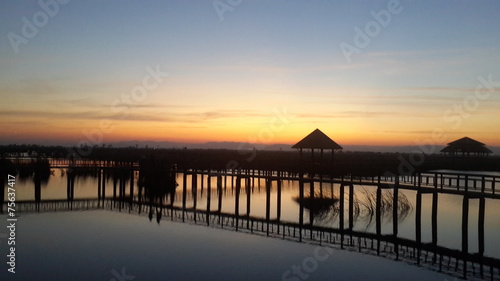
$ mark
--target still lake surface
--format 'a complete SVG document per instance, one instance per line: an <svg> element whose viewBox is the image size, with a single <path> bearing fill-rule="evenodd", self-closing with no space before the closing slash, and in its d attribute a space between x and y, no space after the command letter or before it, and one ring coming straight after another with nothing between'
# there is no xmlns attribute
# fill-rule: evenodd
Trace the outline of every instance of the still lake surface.
<svg viewBox="0 0 500 281"><path fill-rule="evenodd" d="M119 273L124 266L128 274L137 276L137 280L281 280L283 272L295 264L300 264L304 258L313 255L314 246L252 236L251 235L172 222L165 219L158 223L149 221L146 214L141 215L99 210L100 211L20 214L18 231L19 251L19 271L28 279L11 279L16 280L113 280L112 270ZM337 268L342 279L332 277L330 269L319 269L307 280L348 280L373 279L375 275L357 272L356 263L380 275L381 280L422 280L427 278L412 278L410 272L417 271L415 276L444 279L440 274L430 272L401 263L361 254L335 250L335 265L324 266ZM439 194L437 245L460 250L462 245L462 195ZM485 243L485 256L500 258L500 200L486 199L484 239ZM371 186L356 185L353 190L359 211L354 223L354 230L375 233L375 219L370 210L370 203L377 189ZM282 181L281 221L298 223L299 219L299 205L295 199L299 196L299 181ZM407 202L408 208L399 215L399 237L416 240L415 221L416 191L400 190L399 198ZM67 199L67 179L65 169L53 169L48 183L42 186L41 200ZM266 218L266 192L264 179L254 179L251 186L250 216ZM76 177L74 199L97 198L98 188L97 177ZM469 214L469 252L478 252L478 223L479 201L471 198ZM187 208L196 207L201 210L206 210L207 190L206 176L203 189L198 174L196 201L193 197L191 177L187 177ZM422 242L432 242L431 219L432 194L422 194ZM222 212L234 213L236 193L229 176L223 187ZM314 216L314 226L339 227L339 217L333 208ZM33 180L18 180L16 187L16 200L34 200ZM316 186L315 193L328 198L339 198L339 185L324 183ZM386 214L382 213L382 234L392 234L392 210ZM218 207L217 178L211 177L211 210L216 211ZM277 217L277 183L273 180L271 190L271 219ZM179 174L176 179L179 185L175 192L174 206L182 206L183 175ZM239 214L247 214L245 181L242 181L239 203ZM76 268L95 269L95 275L82 275L90 278L74 279ZM46 278L29 279L25 271L27 267L40 269L38 274L48 274ZM112 197L113 179L107 179L107 197ZM158 274L171 274L173 278L163 279L151 268L157 268ZM304 223L308 223L309 215L305 209ZM389 190L383 190L383 196L392 196ZM0 243L3 254L6 243ZM401 272L401 276L386 273ZM59 274L49 269L54 267ZM349 223L345 214L345 224ZM388 271L381 270L386 265ZM350 258L353 264L347 264Z"/></svg>

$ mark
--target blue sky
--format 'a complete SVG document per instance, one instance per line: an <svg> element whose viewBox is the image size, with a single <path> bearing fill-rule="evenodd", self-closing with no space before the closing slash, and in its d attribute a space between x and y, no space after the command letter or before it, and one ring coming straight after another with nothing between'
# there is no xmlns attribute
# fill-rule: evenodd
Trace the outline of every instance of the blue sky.
<svg viewBox="0 0 500 281"><path fill-rule="evenodd" d="M498 145L500 141L490 132L500 133L498 106L500 102L498 86L458 123L444 120L443 115L473 94L482 77L500 82L500 1L399 1L300 1L242 1L220 16L213 4L231 5L239 1L215 1L70 1L59 8L26 44L19 44L17 54L7 34L23 35L23 16L33 24L33 16L44 11L37 1L2 1L0 12L0 91L3 101L0 105L1 142L58 141L77 142L85 137L82 131L99 130L100 120L112 120L114 129L103 133L103 142L138 139L204 142L220 140L244 141L269 127L274 111L286 109L289 123L265 141L292 143L317 127L342 144L411 144L416 140L430 137L434 128L446 130L450 141L465 135ZM147 72L146 67L157 67L170 74L142 100L134 104L127 116L111 108L114 101L141 83ZM392 17L359 53L347 60L340 46L342 42L355 46L356 26L362 30L375 19L371 13L389 9L387 5L395 5L401 11Z"/></svg>

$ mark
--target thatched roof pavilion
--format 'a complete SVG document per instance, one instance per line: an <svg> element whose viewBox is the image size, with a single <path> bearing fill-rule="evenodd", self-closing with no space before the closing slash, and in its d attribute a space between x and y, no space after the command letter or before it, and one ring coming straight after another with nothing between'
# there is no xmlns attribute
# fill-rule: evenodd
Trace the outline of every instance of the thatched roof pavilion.
<svg viewBox="0 0 500 281"><path fill-rule="evenodd" d="M475 140L468 137L465 137L449 143L448 142L448 146L441 150L442 153L449 155L455 155L468 156L472 155L479 156L484 156L492 153L492 151L485 146L485 144Z"/></svg>
<svg viewBox="0 0 500 281"><path fill-rule="evenodd" d="M292 146L292 148L303 149L329 149L333 150L340 149L344 149L325 134L319 129L316 129L296 144Z"/></svg>
<svg viewBox="0 0 500 281"><path fill-rule="evenodd" d="M304 149L311 149L311 162L314 163L314 150L320 150L321 155L319 160L322 161L323 157L323 150L331 150L332 160L333 165L333 157L335 150L339 150L344 149L325 134L319 129L315 129L315 130L291 147L300 150L300 157L302 162L302 153Z"/></svg>

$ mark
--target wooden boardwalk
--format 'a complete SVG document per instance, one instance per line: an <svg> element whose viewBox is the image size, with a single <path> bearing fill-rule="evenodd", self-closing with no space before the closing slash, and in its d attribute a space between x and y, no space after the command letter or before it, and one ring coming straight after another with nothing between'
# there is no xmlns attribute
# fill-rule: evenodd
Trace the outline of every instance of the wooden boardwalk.
<svg viewBox="0 0 500 281"><path fill-rule="evenodd" d="M317 182L350 185L377 186L384 189L391 188L400 188L419 191L423 193L430 193L434 192L454 194L466 196L473 198L478 198L482 197L500 199L500 194L497 190L500 186L500 175L488 175L477 173L433 172L421 172L410 175L383 175L367 177L354 176L332 177L315 175L311 177L307 177L307 173L303 174L282 171L234 169L218 170L198 170L189 169L185 170L176 170L176 173L184 174L190 176L200 175L203 183L203 177L217 177L217 176L243 179L250 178L262 178L273 181L290 180L299 180L305 182ZM102 160L74 159L60 159L48 158L50 167L56 169L93 169L102 171L113 170L117 170L140 171L139 163L135 162L106 161ZM15 165L25 165L32 162L32 158L8 158Z"/></svg>

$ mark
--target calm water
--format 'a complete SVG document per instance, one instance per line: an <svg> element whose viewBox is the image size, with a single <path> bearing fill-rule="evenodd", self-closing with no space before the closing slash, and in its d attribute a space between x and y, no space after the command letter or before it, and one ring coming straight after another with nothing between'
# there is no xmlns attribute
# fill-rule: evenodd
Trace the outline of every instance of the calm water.
<svg viewBox="0 0 500 281"><path fill-rule="evenodd" d="M414 266L378 257L333 249L329 252L316 246L196 225L172 222L165 220L159 224L149 221L146 214L141 215L101 210L68 212L23 214L19 217L17 233L17 259L16 274L7 273L3 253L7 252L5 240L0 239L1 261L0 280L38 280L42 281L63 280L83 281L94 280L112 281L125 280L253 280L305 280L293 274L284 274L295 266L307 265L307 280L452 280L451 277ZM122 270L127 278L118 279L115 274L123 278ZM322 259L314 261L315 253ZM0 216L0 221L5 221L6 216Z"/></svg>
<svg viewBox="0 0 500 281"><path fill-rule="evenodd" d="M439 194L438 206L438 245L454 249L461 249L462 241L462 195ZM498 218L500 214L500 200L487 199L485 215L485 256L500 258L500 222ZM373 186L355 186L355 198L359 208L359 214L356 218L354 225L355 230L375 233L375 216L370 215L369 204L376 191ZM299 204L293 199L299 196L299 185L297 181L283 181L282 188L281 221L299 222ZM408 209L399 215L399 237L415 240L415 217L416 191L400 190L400 201L407 200ZM53 199L65 199L67 179L64 169L54 169L47 185L42 187L42 200ZM250 216L266 218L266 202L265 181L256 179L251 184ZM478 252L478 210L479 200L471 198L469 214L469 252ZM75 184L75 198L97 198L97 178L87 177L77 177ZM422 194L422 242L431 242L431 216L432 194ZM235 213L235 191L232 187L229 176L224 186L222 200L222 212ZM338 212L331 210L314 217L314 224L323 226L338 227L339 221ZM35 195L32 181L17 182L17 200L33 200ZM201 188L201 176L198 176L196 208L202 210L206 209L207 188L206 175L204 179L204 189ZM316 185L316 195L321 194L325 197L339 197L339 186L328 184ZM382 234L392 234L392 211L382 213ZM273 180L271 192L271 219L276 218L277 214L277 183ZM245 181L242 181L239 203L239 214L246 214L247 207ZM216 177L211 177L211 210L216 211L218 206L216 190L217 182ZM177 181L179 185L176 190L174 206L182 206L182 194L183 176L178 174ZM186 183L188 188L187 199L187 208L194 206L191 177L189 176ZM113 181L108 179L106 194L108 198L112 196ZM384 190L383 196L392 197L390 191ZM308 223L309 217L307 210L304 216L305 223ZM346 228L348 224L347 212L344 217ZM127 182L127 193L130 186ZM346 194L346 209L348 207Z"/></svg>

